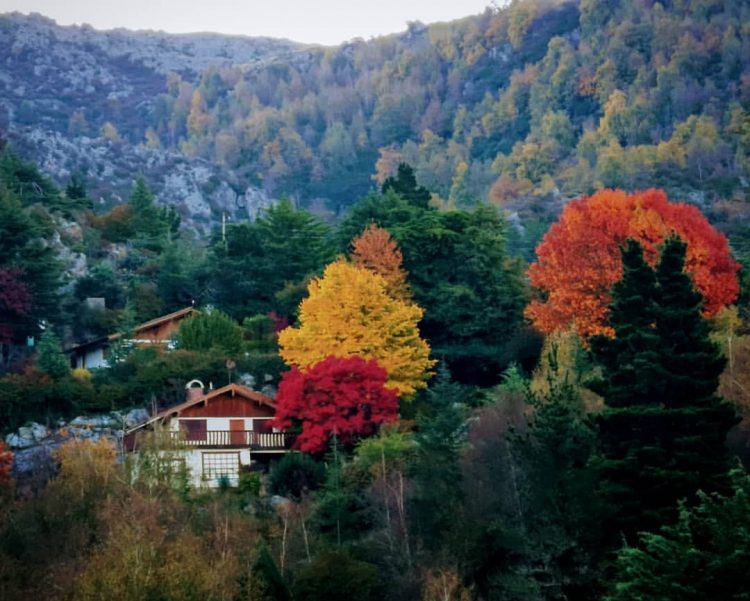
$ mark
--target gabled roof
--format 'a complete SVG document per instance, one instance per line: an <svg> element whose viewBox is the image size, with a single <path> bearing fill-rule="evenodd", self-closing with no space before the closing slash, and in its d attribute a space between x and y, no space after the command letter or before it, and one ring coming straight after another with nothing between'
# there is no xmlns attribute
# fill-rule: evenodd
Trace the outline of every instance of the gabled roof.
<svg viewBox="0 0 750 601"><path fill-rule="evenodd" d="M276 406L274 400L263 394L241 385L233 383L220 388L208 392L208 393L194 399L167 408L162 410L145 422L130 429L125 432L126 435L141 429L158 421L162 421L169 417L177 416L186 409L203 403L207 403L213 398L229 393L233 396L239 396L259 403L270 407L275 410Z"/></svg>
<svg viewBox="0 0 750 601"><path fill-rule="evenodd" d="M233 383L220 388L208 392L208 393L194 399L189 400L180 404L169 407L157 413L155 417L167 417L176 416L186 409L197 405L206 404L213 398L229 393L233 396L239 396L270 407L275 410L276 406L274 400L263 394L241 385Z"/></svg>
<svg viewBox="0 0 750 601"><path fill-rule="evenodd" d="M200 311L193 306L187 307L166 315L158 317L138 325L133 328L133 333L138 333L150 329L163 323L200 313ZM88 347L107 346L107 343L121 338L125 335L121 333L110 334L110 335L85 342L65 349L65 352L70 352L81 351Z"/></svg>
<svg viewBox="0 0 750 601"><path fill-rule="evenodd" d="M177 311L151 320L135 326L133 329L133 333L138 333L170 321L187 317L191 315L200 313L200 311L194 307L191 306ZM116 340L124 335L120 333L109 335L107 340Z"/></svg>

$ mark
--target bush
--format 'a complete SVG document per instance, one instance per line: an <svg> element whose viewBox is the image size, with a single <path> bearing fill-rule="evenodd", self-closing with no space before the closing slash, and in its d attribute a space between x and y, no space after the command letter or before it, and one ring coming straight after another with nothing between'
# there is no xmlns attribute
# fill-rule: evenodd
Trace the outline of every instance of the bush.
<svg viewBox="0 0 750 601"><path fill-rule="evenodd" d="M296 499L300 499L304 493L318 489L324 480L325 472L323 465L317 462L307 455L291 453L286 455L274 465L270 475L270 487L271 493Z"/></svg>

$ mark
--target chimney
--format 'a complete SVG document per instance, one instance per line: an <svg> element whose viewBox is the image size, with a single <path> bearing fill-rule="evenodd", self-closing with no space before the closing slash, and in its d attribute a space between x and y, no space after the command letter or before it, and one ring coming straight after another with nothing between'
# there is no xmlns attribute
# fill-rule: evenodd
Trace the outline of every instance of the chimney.
<svg viewBox="0 0 750 601"><path fill-rule="evenodd" d="M196 399L202 397L204 394L204 386L202 382L196 379L194 379L187 383L185 387L186 391L186 400L188 401Z"/></svg>

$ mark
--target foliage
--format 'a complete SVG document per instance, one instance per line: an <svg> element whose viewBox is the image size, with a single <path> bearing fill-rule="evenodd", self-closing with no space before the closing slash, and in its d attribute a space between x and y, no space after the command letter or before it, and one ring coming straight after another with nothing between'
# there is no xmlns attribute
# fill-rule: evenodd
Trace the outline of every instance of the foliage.
<svg viewBox="0 0 750 601"><path fill-rule="evenodd" d="M458 457L466 442L466 426L467 408L465 402L465 394L461 386L451 381L447 369L442 365L435 381L428 390L425 401L426 411L417 418L417 429L414 435L415 447L415 457L412 466L412 475L415 486L412 500L417 532L429 550L434 552L451 539L452 531L461 502L461 474L459 470Z"/></svg>
<svg viewBox="0 0 750 601"><path fill-rule="evenodd" d="M386 370L388 377L387 385L397 390L400 396L407 397L424 386L433 362L428 358L429 347L420 336L417 324L423 313L418 306L409 302L392 298L386 293L386 282L378 275L340 260L326 267L323 277L309 283L309 295L300 305L299 328L288 328L279 334L280 354L287 363L304 369L321 361L330 355L342 358L358 355L367 360L374 359Z"/></svg>
<svg viewBox="0 0 750 601"><path fill-rule="evenodd" d="M38 347L36 361L38 369L54 379L59 379L71 374L70 363L67 357L63 352L58 338L49 325L44 331L41 336Z"/></svg>
<svg viewBox="0 0 750 601"><path fill-rule="evenodd" d="M270 475L269 484L271 493L298 500L306 494L317 490L324 481L324 470L323 465L307 455L298 453L290 453L283 457L273 465Z"/></svg>
<svg viewBox="0 0 750 601"><path fill-rule="evenodd" d="M745 471L737 469L732 474L732 491L728 496L700 493L698 506L692 507L680 504L678 523L664 526L659 533L642 533L640 546L627 547L621 550L616 565L617 577L608 601L643 601L652 599L690 601L709 598L742 599L748 594L745 584L745 567L750 557L750 479Z"/></svg>
<svg viewBox="0 0 750 601"><path fill-rule="evenodd" d="M181 321L177 337L178 347L189 351L198 351L202 352L217 351L231 357L235 357L240 354L243 349L243 335L241 327L228 315L217 309L208 308Z"/></svg>
<svg viewBox="0 0 750 601"><path fill-rule="evenodd" d="M278 391L275 424L283 430L299 422L303 428L296 442L297 447L304 452L319 453L326 450L333 435L343 444L351 444L360 438L374 434L378 425L396 420L398 408L396 389L387 388L387 372L374 359L366 360L357 356L342 358L331 356L302 371L295 366L283 375Z"/></svg>
<svg viewBox="0 0 750 601"><path fill-rule="evenodd" d="M214 238L211 250L210 277L214 288L213 301L234 318L241 319L249 315L264 314L274 311L282 315L290 315L300 300L305 288L296 288L290 300L282 302L281 298L289 288L305 282L307 278L318 273L331 258L332 253L328 239L328 228L306 211L294 207L290 200L285 199L269 209L254 222L228 226L225 236Z"/></svg>
<svg viewBox="0 0 750 601"><path fill-rule="evenodd" d="M384 196L368 196L356 205L340 227L341 235L356 235L372 222L388 230L397 241L404 256L404 264L414 299L426 311L420 328L437 355L444 358L457 378L466 383L485 385L496 382L500 372L508 361L505 356L514 352L515 337L522 318L521 312L526 299L519 264L509 259L506 253L505 221L494 207L483 206L471 211L440 211L414 207L389 190Z"/></svg>
<svg viewBox="0 0 750 601"><path fill-rule="evenodd" d="M58 287L60 274L60 266L46 240L50 233L42 215L25 211L18 199L0 181L0 273L7 286L0 295L0 320L0 334L6 343L37 333L37 324L44 319L52 321L58 317L59 307Z"/></svg>
<svg viewBox="0 0 750 601"><path fill-rule="evenodd" d="M352 241L352 251L351 255L354 265L368 269L381 276L387 284L387 293L394 298L405 300L410 297L406 274L402 267L403 256L395 242L387 231L371 223L363 233Z"/></svg>
<svg viewBox="0 0 750 601"><path fill-rule="evenodd" d="M613 330L608 321L612 285L623 275L618 249L629 237L643 244L647 262L653 266L657 258L659 245L674 232L688 244L686 266L703 298L705 315L712 315L738 297L737 273L739 266L730 256L726 238L714 229L696 207L680 203L670 203L664 192L654 189L631 194L616 190L605 190L567 204L557 224L553 225L537 249L538 261L530 266L528 274L532 285L542 292L543 297L533 300L525 312L539 330L546 333L573 326L584 339L595 334L613 335Z"/></svg>
<svg viewBox="0 0 750 601"><path fill-rule="evenodd" d="M599 418L599 446L602 493L617 510L608 526L610 538L617 539L621 534L634 543L635 532L656 529L659 525L673 522L676 502L684 498L693 499L698 489L710 492L723 489L723 478L728 468L724 444L727 432L736 421L732 407L714 394L725 362L709 336L709 325L701 315L701 295L694 289L689 275L683 272L687 246L674 236L666 241L655 271L646 263L640 245L632 240L622 252L623 278L614 286L611 322L616 338L598 337L591 340L594 357L603 366L603 377L596 390L604 397L606 406ZM637 495L636 490L649 490L649 496Z"/></svg>
<svg viewBox="0 0 750 601"><path fill-rule="evenodd" d="M10 483L14 456L13 452L7 449L4 442L0 440L0 489L7 487Z"/></svg>
<svg viewBox="0 0 750 601"><path fill-rule="evenodd" d="M356 559L343 550L323 552L317 555L313 562L301 569L293 585L294 597L300 601L374 601L382 598L380 594L377 570L373 565Z"/></svg>

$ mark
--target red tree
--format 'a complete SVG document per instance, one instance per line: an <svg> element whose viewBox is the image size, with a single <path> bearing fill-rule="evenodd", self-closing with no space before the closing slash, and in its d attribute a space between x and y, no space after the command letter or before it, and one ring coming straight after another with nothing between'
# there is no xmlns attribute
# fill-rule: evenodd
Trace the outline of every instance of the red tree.
<svg viewBox="0 0 750 601"><path fill-rule="evenodd" d="M295 367L283 374L278 393L275 426L286 429L298 421L303 427L295 445L304 452L315 453L324 451L334 433L342 444L348 444L359 438L374 434L379 424L395 421L398 416L397 390L386 388L387 372L374 360L366 360L356 355L344 358L329 357L303 371Z"/></svg>
<svg viewBox="0 0 750 601"><path fill-rule="evenodd" d="M0 487L8 485L11 480L11 473L14 454L9 450L7 450L4 443L0 440Z"/></svg>
<svg viewBox="0 0 750 601"><path fill-rule="evenodd" d="M712 227L696 207L682 203L670 203L662 190L650 190L629 194L619 190L604 190L571 202L564 209L558 222L552 226L536 249L537 262L531 265L528 272L531 283L541 292L540 298L531 302L525 313L539 330L546 333L575 326L578 333L585 339L594 334L614 335L608 322L611 286L621 278L620 246L629 238L637 239L644 248L646 259L653 265L657 261L660 244L672 233L676 233L688 244L685 270L690 274L697 289L704 297L704 314L709 317L735 300L739 291L737 275L740 265L731 258L726 238Z"/></svg>
<svg viewBox="0 0 750 601"><path fill-rule="evenodd" d="M23 280L24 273L22 269L13 267L0 267L0 344L13 342L14 326L19 318L27 314L31 307L31 296L27 287Z"/></svg>

